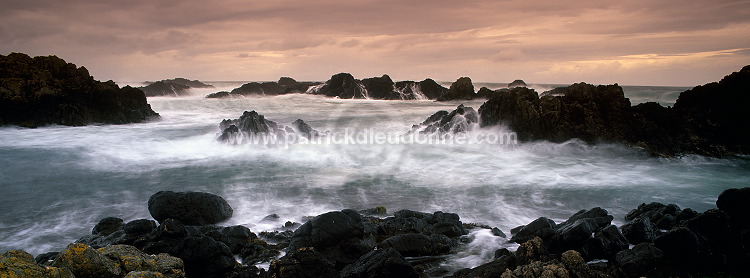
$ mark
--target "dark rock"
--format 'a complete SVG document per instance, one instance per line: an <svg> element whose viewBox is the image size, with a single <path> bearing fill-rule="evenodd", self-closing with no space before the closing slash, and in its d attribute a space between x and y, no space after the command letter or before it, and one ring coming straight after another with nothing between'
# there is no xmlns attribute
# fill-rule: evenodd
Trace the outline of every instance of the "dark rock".
<svg viewBox="0 0 750 278"><path fill-rule="evenodd" d="M243 263L247 265L252 265L264 262L268 262L276 258L280 254L280 250L279 246L274 246L269 244L264 241L257 239L252 239L242 246L239 253Z"/></svg>
<svg viewBox="0 0 750 278"><path fill-rule="evenodd" d="M514 254L506 248L502 248L495 251L494 256L495 259L505 256L511 256Z"/></svg>
<svg viewBox="0 0 750 278"><path fill-rule="evenodd" d="M381 215L379 216L385 215L387 214L387 210L385 207L381 206L377 206L377 207L361 210L359 212L366 215Z"/></svg>
<svg viewBox="0 0 750 278"><path fill-rule="evenodd" d="M307 247L313 247L326 257L337 265L337 269L355 261L356 259L370 251L374 247L374 243L364 240L365 233L361 217L357 211L347 209L339 212L330 212L317 216L297 229L294 233L289 245L289 250L295 250Z"/></svg>
<svg viewBox="0 0 750 278"><path fill-rule="evenodd" d="M378 249L392 248L399 252L402 256L413 257L428 256L441 255L450 252L454 244L447 236L441 234L429 236L413 233L407 233L394 236L387 239L378 244Z"/></svg>
<svg viewBox="0 0 750 278"><path fill-rule="evenodd" d="M335 75L334 75L322 86L311 93L318 94L322 94L331 97L338 97L344 99L351 99L355 98L360 99L366 98L366 90L361 81L357 80L349 73L340 73Z"/></svg>
<svg viewBox="0 0 750 278"><path fill-rule="evenodd" d="M439 134L448 133L457 133L470 131L477 127L479 122L479 114L472 108L459 105L456 109L450 112L444 111L439 111L429 117L419 125L414 125L411 132L418 132L422 134L431 134L435 133Z"/></svg>
<svg viewBox="0 0 750 278"><path fill-rule="evenodd" d="M312 277L340 277L339 272L334 268L335 264L327 259L313 248L307 247L304 248L292 250L284 256L277 260L272 261L268 273L268 277L285 278Z"/></svg>
<svg viewBox="0 0 750 278"><path fill-rule="evenodd" d="M158 221L162 221L169 218L173 218L187 225L199 225L214 224L230 218L233 213L233 209L222 197L208 193L200 192L183 192L159 191L150 197L148 203L148 208L151 215Z"/></svg>
<svg viewBox="0 0 750 278"><path fill-rule="evenodd" d="M506 238L506 234L501 230L495 227L494 226L491 230L492 234L499 237Z"/></svg>
<svg viewBox="0 0 750 278"><path fill-rule="evenodd" d="M476 97L476 94L471 79L468 77L461 77L453 83L445 94L437 99L439 101L462 100L470 100Z"/></svg>
<svg viewBox="0 0 750 278"><path fill-rule="evenodd" d="M546 260L549 255L549 252L545 243L540 237L536 236L524 242L519 246L514 256L517 258L517 263L520 265L526 264L532 261L542 261Z"/></svg>
<svg viewBox="0 0 750 278"><path fill-rule="evenodd" d="M642 203L637 208L632 210L625 216L625 220L630 221L637 219L646 214L650 217L650 214L657 212L665 208L666 205L659 203L653 202L648 204Z"/></svg>
<svg viewBox="0 0 750 278"><path fill-rule="evenodd" d="M581 249L581 255L588 260L599 259L611 259L620 251L628 249L629 245L627 240L615 225L610 225L595 233L594 237L586 241Z"/></svg>
<svg viewBox="0 0 750 278"><path fill-rule="evenodd" d="M500 277L507 270L513 270L516 266L516 258L513 256L503 256L482 265L469 269L464 269L457 271L452 275L446 277L459 278L483 278Z"/></svg>
<svg viewBox="0 0 750 278"><path fill-rule="evenodd" d="M672 230L658 237L654 241L655 246L664 252L664 257L670 261L674 265L686 270L695 270L700 263L699 262L701 255L705 250L697 235L687 228L681 227Z"/></svg>
<svg viewBox="0 0 750 278"><path fill-rule="evenodd" d="M652 223L650 221L648 217L641 217L636 219L632 222L624 225L621 227L623 234L631 244L637 244L647 242L652 242L657 236L657 227Z"/></svg>
<svg viewBox="0 0 750 278"><path fill-rule="evenodd" d="M166 220L158 229L161 232L141 247L144 251L151 254L166 253L179 258L184 261L187 277L224 277L238 265L229 247L223 243L209 236L197 235L189 236L186 231L175 225L177 223L174 219L175 223L168 225L164 225L171 222Z"/></svg>
<svg viewBox="0 0 750 278"><path fill-rule="evenodd" d="M123 226L123 230L126 234L131 235L140 235L147 234L154 231L157 226L155 222L151 220L145 219L141 219L137 220L134 220L127 223Z"/></svg>
<svg viewBox="0 0 750 278"><path fill-rule="evenodd" d="M448 93L448 89L440 85L434 80L428 78L418 83L420 92L429 99L438 99L444 95Z"/></svg>
<svg viewBox="0 0 750 278"><path fill-rule="evenodd" d="M231 96L231 93L227 91L218 91L220 92L212 93L206 96L206 98L225 98Z"/></svg>
<svg viewBox="0 0 750 278"><path fill-rule="evenodd" d="M56 258L59 253L60 252L46 252L48 253L43 253L38 255L35 257L34 258L35 262L39 264L45 264L50 263Z"/></svg>
<svg viewBox="0 0 750 278"><path fill-rule="evenodd" d="M522 87L526 87L528 86L523 80L517 79L519 80L515 80L507 85L507 88L511 88Z"/></svg>
<svg viewBox="0 0 750 278"><path fill-rule="evenodd" d="M160 96L178 96L187 95L190 93L189 88L212 88L214 87L196 80L190 80L183 78L176 78L174 79L170 79L153 82L151 82L147 85L139 88L144 92L147 97Z"/></svg>
<svg viewBox="0 0 750 278"><path fill-rule="evenodd" d="M548 239L555 235L555 231L556 225L553 221L545 217L541 217L524 226L516 232L510 240L511 242L522 243L535 237L539 237L543 239ZM510 232L513 233L513 230Z"/></svg>
<svg viewBox="0 0 750 278"><path fill-rule="evenodd" d="M394 91L395 84L392 80L388 75L384 75L381 77L376 77L364 79L361 81L364 86L366 90L365 97L371 99L401 99L401 95Z"/></svg>
<svg viewBox="0 0 750 278"><path fill-rule="evenodd" d="M241 252L242 248L248 243L258 238L256 234L252 232L249 228L239 225L234 226L225 227L220 230L220 233L226 237L222 242L226 244L229 247L233 254L237 254Z"/></svg>
<svg viewBox="0 0 750 278"><path fill-rule="evenodd" d="M50 266L69 269L76 277L88 278L102 278L113 277L111 278L121 277L122 271L118 265L99 252L89 246L78 243L69 244L69 245L59 254Z"/></svg>
<svg viewBox="0 0 750 278"><path fill-rule="evenodd" d="M0 125L18 125L28 127L34 127L51 124L71 126L79 126L95 123L117 124L138 123L158 118L158 114L153 111L147 101L143 91L127 86L121 88L112 81L102 82L94 80L86 69L67 62L55 56L41 56L32 58L22 53L12 53L6 56L0 55Z"/></svg>
<svg viewBox="0 0 750 278"><path fill-rule="evenodd" d="M630 249L621 251L616 254L616 263L620 266L626 277L651 277L651 275L659 273L659 268L663 266L663 254L660 249L649 243L641 243Z"/></svg>
<svg viewBox="0 0 750 278"><path fill-rule="evenodd" d="M724 190L718 197L716 204L719 209L729 215L732 227L736 229L750 229L750 187L737 189L737 188Z"/></svg>
<svg viewBox="0 0 750 278"><path fill-rule="evenodd" d="M105 236L109 235L118 230L122 227L124 223L122 219L114 217L108 217L99 221L97 225L92 229L92 234Z"/></svg>
<svg viewBox="0 0 750 278"><path fill-rule="evenodd" d="M345 267L340 274L342 278L366 278L389 277L420 277L413 267L395 250L391 248L372 250L361 257L355 262Z"/></svg>

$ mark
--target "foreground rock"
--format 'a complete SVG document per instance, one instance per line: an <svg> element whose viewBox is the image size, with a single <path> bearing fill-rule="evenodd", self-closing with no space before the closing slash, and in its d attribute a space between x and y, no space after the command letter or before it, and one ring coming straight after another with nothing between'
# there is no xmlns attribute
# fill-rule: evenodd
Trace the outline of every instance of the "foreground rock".
<svg viewBox="0 0 750 278"><path fill-rule="evenodd" d="M145 95L141 90L127 86L120 88L112 81L102 82L94 80L85 67L78 67L55 56L41 56L32 58L22 53L12 53L7 56L0 55L0 125L16 125L28 127L34 127L52 124L71 126L80 126L95 123L120 124L144 122L158 117L147 102Z"/></svg>
<svg viewBox="0 0 750 278"><path fill-rule="evenodd" d="M597 86L581 83L557 89L541 97L533 90L520 87L496 94L480 107L481 126L508 125L518 134L518 138L525 141L544 140L559 142L577 138L590 143L603 141L622 143L643 148L656 155L671 156L688 153L710 156L719 156L750 153L750 123L742 115L749 116L750 97L746 93L750 88L750 65L730 75L719 82L696 87L681 94L674 108L666 108L654 103L645 103L634 106L625 98L621 87L617 85Z"/></svg>
<svg viewBox="0 0 750 278"><path fill-rule="evenodd" d="M437 112L418 125L413 125L411 132L418 132L421 134L436 134L464 132L470 131L478 127L479 121L479 114L471 107L466 107L460 104L456 109L450 112L442 110Z"/></svg>

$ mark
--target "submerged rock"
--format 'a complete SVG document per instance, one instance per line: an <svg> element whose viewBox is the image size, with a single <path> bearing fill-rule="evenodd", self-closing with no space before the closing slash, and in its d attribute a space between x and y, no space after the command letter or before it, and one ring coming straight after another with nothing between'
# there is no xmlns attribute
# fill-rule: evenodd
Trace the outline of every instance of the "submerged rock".
<svg viewBox="0 0 750 278"><path fill-rule="evenodd" d="M7 56L0 55L0 125L16 125L28 127L34 127L52 124L71 126L80 126L95 123L118 124L139 123L158 118L158 114L153 111L147 101L143 91L127 86L121 88L112 81L102 82L94 80L86 68L69 63L55 56L41 56L32 58L22 53L12 53Z"/></svg>
<svg viewBox="0 0 750 278"><path fill-rule="evenodd" d="M176 78L174 79L167 79L154 82L149 82L147 86L139 87L147 97L160 96L181 96L190 94L190 88L213 88L214 86L203 83L197 80L190 80L183 78Z"/></svg>

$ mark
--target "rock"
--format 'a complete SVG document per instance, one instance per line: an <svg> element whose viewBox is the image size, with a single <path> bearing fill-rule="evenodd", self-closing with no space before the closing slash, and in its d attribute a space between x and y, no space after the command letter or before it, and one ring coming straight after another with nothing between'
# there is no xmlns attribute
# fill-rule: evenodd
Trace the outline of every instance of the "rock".
<svg viewBox="0 0 750 278"><path fill-rule="evenodd" d="M453 83L448 90L443 96L438 98L438 101L463 100L470 100L476 97L476 94L471 79L468 77L461 77Z"/></svg>
<svg viewBox="0 0 750 278"><path fill-rule="evenodd" d="M434 80L428 78L418 83L419 87L419 91L428 99L439 99L448 92L448 89L440 85Z"/></svg>
<svg viewBox="0 0 750 278"><path fill-rule="evenodd" d="M382 206L378 206L376 207L358 211L363 214L368 215L383 216L387 214L387 210L386 207Z"/></svg>
<svg viewBox="0 0 750 278"><path fill-rule="evenodd" d="M262 144L268 146L279 146L296 143L300 141L313 139L321 135L301 119L296 120L288 127L266 119L264 116L253 110L254 111L245 111L239 119L225 119L218 125L222 133L216 140L231 144Z"/></svg>
<svg viewBox="0 0 750 278"><path fill-rule="evenodd" d="M589 277L597 277L597 275L590 269L581 255L581 254L573 250L569 250L562 253L561 257L561 261L566 269L568 270L572 277L586 278Z"/></svg>
<svg viewBox="0 0 750 278"><path fill-rule="evenodd" d="M503 256L494 260L471 269L464 269L456 271L453 275L447 277L458 278L483 278L500 277L505 271L514 269L516 266L516 258L512 256Z"/></svg>
<svg viewBox="0 0 750 278"><path fill-rule="evenodd" d="M343 268L340 274L342 278L366 278L389 277L412 277L416 278L420 276L410 264L395 250L390 247L385 249L379 249L371 251L361 257L355 262Z"/></svg>
<svg viewBox="0 0 750 278"><path fill-rule="evenodd" d="M262 240L258 239L252 239L241 247L240 251L234 254L239 254L242 259L242 262L247 265L252 265L270 261L276 258L280 253L281 246L277 246L271 245Z"/></svg>
<svg viewBox="0 0 750 278"><path fill-rule="evenodd" d="M97 251L119 265L123 273L128 273L129 275L134 272L149 272L158 273L159 277L176 278L181 277L185 277L184 265L181 259L164 254L156 255L148 255L135 247L127 245L111 245L106 247L101 248Z"/></svg>
<svg viewBox="0 0 750 278"><path fill-rule="evenodd" d="M610 225L594 233L594 237L585 241L580 251L587 260L600 259L611 259L620 251L625 250L629 248L629 244L627 240L615 225Z"/></svg>
<svg viewBox="0 0 750 278"><path fill-rule="evenodd" d="M233 209L222 197L208 193L200 192L183 192L159 191L150 197L148 203L148 208L151 215L158 221L162 221L168 218L176 219L185 224L190 225L199 225L214 224L230 218L233 213Z"/></svg>
<svg viewBox="0 0 750 278"><path fill-rule="evenodd" d="M536 236L535 237L522 243L518 248L515 254L518 264L521 265L534 261L546 260L549 255L547 248L543 240L540 237Z"/></svg>
<svg viewBox="0 0 750 278"><path fill-rule="evenodd" d="M394 89L395 84L392 80L388 75L384 75L381 77L376 77L364 79L361 82L366 90L365 97L371 99L384 99L395 100L402 99L401 94L397 93Z"/></svg>
<svg viewBox="0 0 750 278"><path fill-rule="evenodd" d="M507 88L511 88L510 89L518 87L526 87L528 86L523 80L517 79L519 80L515 80L507 85Z"/></svg>
<svg viewBox="0 0 750 278"><path fill-rule="evenodd" d="M399 252L402 256L413 257L442 255L450 252L454 244L449 237L442 234L427 236L423 234L409 233L405 234L396 235L385 240L378 244L378 249L391 248Z"/></svg>
<svg viewBox="0 0 750 278"><path fill-rule="evenodd" d="M102 82L94 80L86 68L69 63L55 56L41 56L32 58L22 53L12 53L6 56L0 54L0 125L16 125L28 127L34 127L52 124L71 126L80 126L95 123L117 124L140 123L158 118L158 114L152 110L141 90L127 86L121 88L112 81Z"/></svg>
<svg viewBox="0 0 750 278"><path fill-rule="evenodd" d="M439 111L426 119L425 121L418 125L414 125L411 132L418 132L421 134L431 134L435 133L439 135L446 133L458 133L471 131L478 127L479 115L473 108L460 105L451 112L443 111Z"/></svg>
<svg viewBox="0 0 750 278"><path fill-rule="evenodd" d="M584 243L591 239L593 234L605 227L609 226L613 218L606 210L598 207L589 210L582 210L570 217L567 221L560 224L556 227L556 235L550 243L552 249L561 251L580 248Z"/></svg>
<svg viewBox="0 0 750 278"><path fill-rule="evenodd" d="M322 94L331 97L338 97L344 99L351 99L355 98L360 99L366 98L366 89L360 80L356 80L350 73L340 73L335 75L334 75L322 86L312 92L315 94Z"/></svg>
<svg viewBox="0 0 750 278"><path fill-rule="evenodd" d="M78 278L85 278L89 277L94 278L121 277L122 271L119 266L104 255L98 252L94 249L86 245L78 243L68 244L66 249L59 254L52 264L52 266L62 268L67 268Z"/></svg>
<svg viewBox="0 0 750 278"><path fill-rule="evenodd" d="M647 242L652 242L658 235L657 231L657 227L652 223L650 221L648 217L638 217L633 222L623 225L621 229L623 234L631 244L637 244Z"/></svg>
<svg viewBox="0 0 750 278"><path fill-rule="evenodd" d="M511 242L522 243L535 237L539 237L543 239L548 239L554 236L556 224L555 225L554 221L544 217L541 217L524 226L520 227L515 234L512 230L511 232L513 235L510 240Z"/></svg>
<svg viewBox="0 0 750 278"><path fill-rule="evenodd" d="M190 94L190 88L212 88L212 85L208 85L196 80L190 80L182 78L177 78L175 79L170 79L152 82L145 86L137 88L142 90L147 97L162 96L181 96Z"/></svg>
<svg viewBox="0 0 750 278"><path fill-rule="evenodd" d="M524 265L519 265L516 269L512 271L508 269L502 274L501 278L524 277L538 277L561 278L566 278L571 277L569 271L560 263L556 261L543 262L539 261L534 261Z"/></svg>
<svg viewBox="0 0 750 278"><path fill-rule="evenodd" d="M750 187L740 188L741 189L734 188L723 191L717 198L716 205L719 209L729 215L732 227L736 229L750 229L750 201Z"/></svg>
<svg viewBox="0 0 750 278"><path fill-rule="evenodd" d="M135 272L131 272L124 276L126 278L161 278L165 277L164 275L158 272L148 271L133 271Z"/></svg>
<svg viewBox="0 0 750 278"><path fill-rule="evenodd" d="M701 254L705 252L705 246L702 245L699 239L694 232L684 227L680 227L672 230L656 238L654 242L655 246L662 250L666 259L676 266L689 271L695 270L700 263Z"/></svg>
<svg viewBox="0 0 750 278"><path fill-rule="evenodd" d="M649 243L641 243L636 245L631 249L621 251L616 254L616 262L627 277L639 277L650 276L659 272L659 268L663 266L663 254L660 249Z"/></svg>
<svg viewBox="0 0 750 278"><path fill-rule="evenodd" d="M234 95L227 91L220 91L218 92L212 93L206 96L206 98L226 98Z"/></svg>
<svg viewBox="0 0 750 278"><path fill-rule="evenodd" d="M337 269L341 269L344 265L352 263L357 259L371 250L374 246L374 244L364 240L365 234L361 216L355 210L346 210L330 212L317 216L301 226L295 231L289 245L289 250L295 250L307 247L312 247L337 265Z"/></svg>
<svg viewBox="0 0 750 278"><path fill-rule="evenodd" d="M172 256L179 258L184 262L186 275L189 277L223 277L237 266L234 256L228 246L222 242L216 240L212 237L198 234L189 235L184 227L179 227L177 220L172 220L175 222L166 221L159 226L159 232L147 242L143 243L142 249L146 252L151 254L166 253Z"/></svg>
<svg viewBox="0 0 750 278"><path fill-rule="evenodd" d="M239 225L234 226L225 227L220 230L220 233L226 237L221 241L226 244L232 251L233 254L237 254L240 253L244 246L249 243L258 238L256 234L252 232L249 228Z"/></svg>
<svg viewBox="0 0 750 278"><path fill-rule="evenodd" d="M334 268L335 264L327 259L310 246L303 248L292 250L280 259L271 262L268 272L268 277L284 278L301 277L340 277L339 272Z"/></svg>
<svg viewBox="0 0 750 278"><path fill-rule="evenodd" d="M0 255L0 277L19 278L31 277L50 278L76 278L67 268L53 267L41 265L36 262L32 255L21 250L11 250Z"/></svg>

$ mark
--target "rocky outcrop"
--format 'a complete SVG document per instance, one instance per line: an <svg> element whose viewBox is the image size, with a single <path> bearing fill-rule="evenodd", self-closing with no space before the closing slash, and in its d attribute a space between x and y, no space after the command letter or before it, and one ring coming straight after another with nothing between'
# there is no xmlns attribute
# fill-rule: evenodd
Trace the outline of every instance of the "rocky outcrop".
<svg viewBox="0 0 750 278"><path fill-rule="evenodd" d="M207 95L206 98L218 98L239 97L255 95L262 96L271 96L287 94L301 93L305 93L309 87L318 85L320 83L314 82L299 82L292 78L288 77L282 77L276 82L252 82L244 84L241 86L232 90L231 92L223 91L218 92Z"/></svg>
<svg viewBox="0 0 750 278"><path fill-rule="evenodd" d="M469 77L461 77L452 83L448 91L442 96L437 99L439 101L462 100L468 100L475 99L476 95L472 81Z"/></svg>
<svg viewBox="0 0 750 278"><path fill-rule="evenodd" d="M323 95L345 99L371 99L394 100L414 100L437 99L446 94L448 90L440 85L432 79L426 79L420 82L410 81L403 81L395 82L387 75L360 80L356 79L349 73L340 73L333 76L321 86L315 87L308 92Z"/></svg>
<svg viewBox="0 0 750 278"><path fill-rule="evenodd" d="M226 118L219 124L219 128L222 132L216 140L230 144L260 144L268 146L279 146L293 144L313 140L322 134L315 130L302 120L298 119L292 122L288 127L266 119L255 111L245 111L240 118L231 120Z"/></svg>
<svg viewBox="0 0 750 278"><path fill-rule="evenodd" d="M55 56L41 56L32 58L22 53L12 53L6 56L0 55L0 125L15 125L31 127L53 124L72 126L80 126L94 123L121 124L144 122L158 117L147 102L145 95L141 90L127 86L121 88L112 81L102 82L94 80L85 67L78 67Z"/></svg>
<svg viewBox="0 0 750 278"><path fill-rule="evenodd" d="M506 92L499 92L479 108L482 126L509 125L522 141L545 140L560 142L576 138L592 143L603 141L622 143L643 148L655 155L668 156L691 153L709 156L719 156L750 153L750 124L741 115L749 116L746 108L750 103L750 98L745 94L750 88L750 66L726 77L719 82L696 87L681 94L673 108L666 108L656 103L644 103L632 107L618 85L596 86L580 83L547 92L540 98L535 91L525 88L515 88Z"/></svg>
<svg viewBox="0 0 750 278"><path fill-rule="evenodd" d="M0 255L0 277L16 277L23 278L28 277L51 278L74 278L76 277L69 269L65 268L53 267L36 263L32 255L22 250L11 250Z"/></svg>
<svg viewBox="0 0 750 278"><path fill-rule="evenodd" d="M450 112L442 110L437 112L418 125L413 125L410 132L418 132L421 134L438 134L449 133L466 132L478 128L479 120L479 114L471 107L466 107L460 104L456 109Z"/></svg>
<svg viewBox="0 0 750 278"><path fill-rule="evenodd" d="M525 87L529 86L522 80L518 79L512 82L508 84L507 83L507 88L511 88L510 89L518 87Z"/></svg>
<svg viewBox="0 0 750 278"><path fill-rule="evenodd" d="M162 96L177 96L190 95L190 88L213 88L213 85L206 84L196 80L190 80L183 78L177 78L173 79L169 79L152 82L147 82L148 85L139 88L144 92L147 97Z"/></svg>
<svg viewBox="0 0 750 278"><path fill-rule="evenodd" d="M159 191L150 197L148 201L148 208L152 217L158 221L161 222L167 219L175 219L187 225L200 225L215 224L230 218L233 213L232 207L221 197L213 194L201 192L185 192Z"/></svg>

